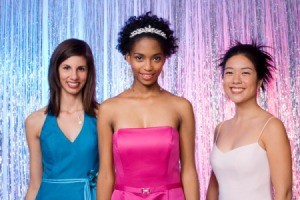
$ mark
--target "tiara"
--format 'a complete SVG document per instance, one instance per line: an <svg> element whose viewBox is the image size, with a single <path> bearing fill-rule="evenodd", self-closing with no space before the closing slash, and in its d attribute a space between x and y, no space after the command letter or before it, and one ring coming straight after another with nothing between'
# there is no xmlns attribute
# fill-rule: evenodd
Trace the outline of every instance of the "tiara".
<svg viewBox="0 0 300 200"><path fill-rule="evenodd" d="M159 35L166 39L167 39L166 34L162 31L158 29L150 27L152 26L150 25L147 27L141 28L134 30L136 31L131 32L130 36L129 37L131 38L142 33L151 33Z"/></svg>

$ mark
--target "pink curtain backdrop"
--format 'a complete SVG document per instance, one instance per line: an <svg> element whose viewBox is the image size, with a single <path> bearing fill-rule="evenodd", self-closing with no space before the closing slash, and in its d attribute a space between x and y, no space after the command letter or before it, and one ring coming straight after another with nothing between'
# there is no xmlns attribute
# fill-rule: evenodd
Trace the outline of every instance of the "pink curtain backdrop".
<svg viewBox="0 0 300 200"><path fill-rule="evenodd" d="M154 13L169 20L179 40L179 52L168 60L160 79L161 86L172 93L183 96L193 103L196 120L196 151L195 155L201 189L201 199L204 200L211 169L209 157L213 141L213 135L214 127L221 121L233 115L233 106L225 97L222 89L220 73L217 67L217 60L229 45L232 40L239 40L243 42L250 42L253 38L271 47L268 51L274 56L276 65L278 69L274 75L274 80L266 92L260 94L259 101L260 105L281 119L286 127L292 148L293 164L293 200L300 199L300 134L299 115L300 97L300 4L299 0L243 0L109 0L68 0L64 1L48 0L22 0L18 1L0 0L0 58L1 62L0 79L0 106L1 110L0 119L0 199L23 199L29 179L29 156L24 129L24 120L29 113L47 104L48 96L47 74L49 57L58 43L65 39L73 37L85 40L91 45L95 57L97 68L97 97L100 102L118 93L131 86L132 78L130 68L115 47L117 43L117 33L129 16L140 14L150 10Z"/></svg>

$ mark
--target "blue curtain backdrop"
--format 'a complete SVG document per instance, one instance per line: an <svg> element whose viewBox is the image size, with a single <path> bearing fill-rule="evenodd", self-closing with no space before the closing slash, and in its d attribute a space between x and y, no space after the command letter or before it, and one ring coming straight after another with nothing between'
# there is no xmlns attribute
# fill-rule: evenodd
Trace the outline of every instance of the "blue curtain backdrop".
<svg viewBox="0 0 300 200"><path fill-rule="evenodd" d="M117 33L128 17L150 11L169 20L179 40L179 52L168 60L160 80L161 86L173 93L185 97L193 103L197 125L196 148L195 154L201 189L201 199L204 199L210 172L209 154L213 141L213 129L221 121L233 115L233 105L227 101L222 90L220 73L216 66L216 61L229 45L231 40L239 40L243 42L248 42L255 38L259 41L272 47L269 51L275 58L275 63L278 69L274 75L274 80L265 94L261 93L259 101L261 105L284 122L292 146L294 183L293 187L294 195L293 199L300 199L300 96L300 0L255 0L115 0L0 0L0 111L0 199L23 199L29 179L29 157L24 128L24 120L33 111L46 105L48 98L47 74L49 58L55 47L62 41L68 38L78 38L87 41L90 45L94 53L97 69L97 98L100 102L130 87L132 80L131 71L121 55L115 48L117 41Z"/></svg>

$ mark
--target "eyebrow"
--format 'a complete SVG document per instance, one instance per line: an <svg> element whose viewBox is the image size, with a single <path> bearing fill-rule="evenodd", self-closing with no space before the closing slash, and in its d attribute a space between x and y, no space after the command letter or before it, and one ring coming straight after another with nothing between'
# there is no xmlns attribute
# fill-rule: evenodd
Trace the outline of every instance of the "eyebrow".
<svg viewBox="0 0 300 200"><path fill-rule="evenodd" d="M242 69L248 69L253 71L255 69L248 67L243 67L240 69L244 70ZM225 67L225 71L227 69L233 69L233 67Z"/></svg>
<svg viewBox="0 0 300 200"><path fill-rule="evenodd" d="M164 55L163 53L155 53L157 54L153 54L152 56ZM134 54L141 55L145 55L142 53L135 52L132 54L136 55Z"/></svg>
<svg viewBox="0 0 300 200"><path fill-rule="evenodd" d="M80 65L76 66L76 68L80 67L84 67L88 68L88 66L86 65ZM68 66L66 67L71 67L71 65L67 64L62 64L63 67Z"/></svg>

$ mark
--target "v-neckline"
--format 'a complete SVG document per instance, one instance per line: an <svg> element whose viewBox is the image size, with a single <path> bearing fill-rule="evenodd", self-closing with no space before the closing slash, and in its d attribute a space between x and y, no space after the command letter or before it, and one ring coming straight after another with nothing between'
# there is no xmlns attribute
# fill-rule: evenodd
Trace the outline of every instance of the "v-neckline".
<svg viewBox="0 0 300 200"><path fill-rule="evenodd" d="M60 127L58 122L57 117L55 120L57 128L58 126L59 131L64 138L71 144L74 144L78 139L81 134L83 129L84 129L86 117L84 112L84 114L83 122L82 126L74 140L72 141L67 137Z"/></svg>

